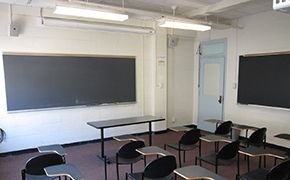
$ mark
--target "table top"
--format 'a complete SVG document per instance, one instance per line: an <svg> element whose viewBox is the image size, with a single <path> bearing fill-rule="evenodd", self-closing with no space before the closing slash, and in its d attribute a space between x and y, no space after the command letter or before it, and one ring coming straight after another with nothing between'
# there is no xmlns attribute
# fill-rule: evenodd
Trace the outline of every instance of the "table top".
<svg viewBox="0 0 290 180"><path fill-rule="evenodd" d="M139 124L149 122L154 122L166 120L164 118L160 117L159 117L148 115L149 116L132 117L119 119L105 120L101 121L97 121L87 122L87 124L91 126L99 129L102 128L106 128L119 126L123 126L135 124Z"/></svg>
<svg viewBox="0 0 290 180"><path fill-rule="evenodd" d="M203 121L211 123L216 123L220 124L224 122L223 120L213 119L207 119Z"/></svg>
<svg viewBox="0 0 290 180"><path fill-rule="evenodd" d="M57 165L51 166L44 168L46 175L50 177L64 176L68 176L69 177L73 180L84 180L84 178L82 174L80 172L74 165L70 164L60 164L62 165Z"/></svg>
<svg viewBox="0 0 290 180"><path fill-rule="evenodd" d="M157 155L166 156L171 155L176 156L171 153L157 146L147 146L145 147L136 149L136 151L143 155L147 156L148 155Z"/></svg>
<svg viewBox="0 0 290 180"><path fill-rule="evenodd" d="M167 129L169 129L176 132L182 132L189 131L193 128L191 128L183 126L180 126L176 127L171 127Z"/></svg>
<svg viewBox="0 0 290 180"><path fill-rule="evenodd" d="M212 180L226 180L226 178L220 176L202 167L198 166L187 166L185 167L179 168L174 170L174 173L178 175L187 180L203 179Z"/></svg>
<svg viewBox="0 0 290 180"><path fill-rule="evenodd" d="M246 125L234 123L233 124L232 128L238 130L254 130L258 129L257 127ZM215 119L206 119L208 120L203 120L206 122L218 124L220 124L226 121Z"/></svg>
<svg viewBox="0 0 290 180"><path fill-rule="evenodd" d="M144 141L144 140L138 137L131 135L123 135L119 136L115 136L112 138L118 141Z"/></svg>
<svg viewBox="0 0 290 180"><path fill-rule="evenodd" d="M232 128L238 130L256 130L259 128L252 126L246 125L233 123L233 124Z"/></svg>
<svg viewBox="0 0 290 180"><path fill-rule="evenodd" d="M37 148L40 153L53 152L54 152L62 156L66 155L67 154L62 146L58 144L54 144L54 145L41 146Z"/></svg>
<svg viewBox="0 0 290 180"><path fill-rule="evenodd" d="M290 140L290 134L282 133L280 134L278 134L273 137L276 137L281 139Z"/></svg>
<svg viewBox="0 0 290 180"><path fill-rule="evenodd" d="M268 156L277 158L281 159L285 159L288 157L284 154L282 154L274 152L268 149L264 149L263 147L259 147L249 146L251 147L241 148L240 148L239 152L240 154L244 154L251 157Z"/></svg>
<svg viewBox="0 0 290 180"><path fill-rule="evenodd" d="M234 141L234 140L229 138L217 135L211 134L209 135L201 136L200 139L201 140L208 142L227 142L229 143Z"/></svg>

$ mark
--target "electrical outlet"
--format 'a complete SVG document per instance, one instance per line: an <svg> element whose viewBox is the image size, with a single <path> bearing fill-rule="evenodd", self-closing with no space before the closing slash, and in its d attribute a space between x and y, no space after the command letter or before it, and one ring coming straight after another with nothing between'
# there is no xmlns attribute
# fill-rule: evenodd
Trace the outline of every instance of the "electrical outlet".
<svg viewBox="0 0 290 180"><path fill-rule="evenodd" d="M172 117L172 123L175 123L175 117Z"/></svg>

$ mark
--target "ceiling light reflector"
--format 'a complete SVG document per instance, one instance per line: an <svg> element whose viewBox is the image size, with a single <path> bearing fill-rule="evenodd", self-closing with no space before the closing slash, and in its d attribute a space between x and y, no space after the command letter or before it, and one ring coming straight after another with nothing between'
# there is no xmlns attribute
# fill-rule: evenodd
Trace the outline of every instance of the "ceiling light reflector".
<svg viewBox="0 0 290 180"><path fill-rule="evenodd" d="M162 27L172 28L188 30L202 31L206 31L211 29L211 26L207 25L198 24L190 22L185 22L177 20L163 19L162 18L159 22L159 26Z"/></svg>
<svg viewBox="0 0 290 180"><path fill-rule="evenodd" d="M77 8L71 7L60 6L56 6L54 13L56 14L63 15L75 16L80 17L91 18L107 20L120 21L124 21L128 19L128 15L124 14L115 13L98 11L94 10Z"/></svg>

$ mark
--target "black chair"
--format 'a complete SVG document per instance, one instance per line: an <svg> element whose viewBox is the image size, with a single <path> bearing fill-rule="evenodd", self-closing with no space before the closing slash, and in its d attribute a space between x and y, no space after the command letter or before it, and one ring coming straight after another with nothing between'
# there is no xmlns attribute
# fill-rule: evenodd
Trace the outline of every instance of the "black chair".
<svg viewBox="0 0 290 180"><path fill-rule="evenodd" d="M116 154L116 161L117 179L119 180L119 165L126 165L130 164L131 168L131 173L133 173L133 164L137 162L142 159L144 159L144 163L146 166L146 162L145 157L136 151L136 149L140 148L145 147L145 143L142 141L132 141L126 144L125 144L121 147L120 148Z"/></svg>
<svg viewBox="0 0 290 180"><path fill-rule="evenodd" d="M232 121L226 121L222 123L218 126L217 127L214 133L217 135L226 135L230 134L231 136L232 130L231 132L232 124L233 124Z"/></svg>
<svg viewBox="0 0 290 180"><path fill-rule="evenodd" d="M263 146L264 150L266 147L266 133L267 129L264 127L259 129L258 129L253 132L249 137L250 138L242 139L240 141L241 143L239 144L243 147L256 146L258 147ZM266 167L266 156L264 156L264 167ZM249 161L249 156L245 156L245 160L247 157L247 161ZM259 165L261 162L261 158L263 157L260 157L259 160Z"/></svg>
<svg viewBox="0 0 290 180"><path fill-rule="evenodd" d="M185 162L185 152L188 151L192 150L198 147L197 143L199 142L199 137L200 139L201 134L199 129L193 129L189 131L188 131L184 134L183 134L178 143L172 144L164 144L164 149L166 149L168 147L172 148L176 150L178 150L179 164L180 168L181 166L181 151L183 151L183 162Z"/></svg>
<svg viewBox="0 0 290 180"><path fill-rule="evenodd" d="M241 144L240 145L245 147L254 146L263 146L265 149L266 143L266 133L267 129L264 127L259 129L258 129L253 132L249 137L249 138L244 139L240 140L241 142Z"/></svg>
<svg viewBox="0 0 290 180"><path fill-rule="evenodd" d="M172 178L173 172L176 168L177 167L176 163L176 159L175 157L170 155L171 156L165 156L158 158L154 160L146 166L143 172L137 173L132 173L130 174L126 173L126 180L127 180L129 176L130 179L139 180L147 179L162 180L167 180Z"/></svg>
<svg viewBox="0 0 290 180"><path fill-rule="evenodd" d="M32 158L28 160L25 166L25 169L21 170L22 180L51 180L57 178L55 177L50 177L46 176L44 169L45 168L49 166L63 164L65 163L62 156L55 153L51 153L53 154L42 154L38 156Z"/></svg>
<svg viewBox="0 0 290 180"><path fill-rule="evenodd" d="M218 166L221 165L221 166L228 165L232 164L235 160L236 155L237 156L239 148L239 141L236 141L232 142L223 146L217 153L211 154L209 155L196 157L195 162L196 165L199 158L200 166L202 165L201 162L203 161L213 165L215 165L215 173L218 173Z"/></svg>
<svg viewBox="0 0 290 180"><path fill-rule="evenodd" d="M236 179L247 180L290 180L290 160L288 160L283 162L269 170L262 168L257 169L244 174L240 176L238 174Z"/></svg>
<svg viewBox="0 0 290 180"><path fill-rule="evenodd" d="M217 125L215 132L213 133L217 135L228 136L232 138L232 129L231 129L233 124L232 121L226 121L222 123L218 126ZM215 151L217 152L219 148L219 142L215 142Z"/></svg>

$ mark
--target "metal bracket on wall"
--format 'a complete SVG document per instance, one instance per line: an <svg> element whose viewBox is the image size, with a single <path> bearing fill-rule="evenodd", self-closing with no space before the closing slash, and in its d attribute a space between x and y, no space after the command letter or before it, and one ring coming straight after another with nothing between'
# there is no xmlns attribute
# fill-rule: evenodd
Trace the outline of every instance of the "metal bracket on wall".
<svg viewBox="0 0 290 180"><path fill-rule="evenodd" d="M0 143L3 142L4 138L5 140L5 135L6 135L4 130L0 128Z"/></svg>

